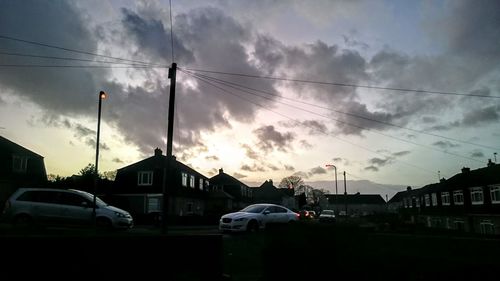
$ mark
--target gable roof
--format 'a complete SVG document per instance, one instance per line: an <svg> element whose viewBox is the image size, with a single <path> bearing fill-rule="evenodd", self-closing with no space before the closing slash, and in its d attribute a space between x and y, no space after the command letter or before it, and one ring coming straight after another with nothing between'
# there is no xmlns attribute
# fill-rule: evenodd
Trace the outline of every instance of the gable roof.
<svg viewBox="0 0 500 281"><path fill-rule="evenodd" d="M2 136L0 136L0 152L7 152L34 157L42 158L44 157L20 145L13 142Z"/></svg>
<svg viewBox="0 0 500 281"><path fill-rule="evenodd" d="M235 185L248 187L248 186L237 179L223 172L223 169L219 169L219 174L216 175L209 179L210 185Z"/></svg>
<svg viewBox="0 0 500 281"><path fill-rule="evenodd" d="M131 170L135 171L140 170L160 169L165 167L167 157L164 155L155 155L150 157L129 165L124 167L117 170L117 175ZM189 172L191 174L200 176L205 179L209 179L207 177L190 167L176 160L173 156L174 162L173 168L177 168L177 169Z"/></svg>

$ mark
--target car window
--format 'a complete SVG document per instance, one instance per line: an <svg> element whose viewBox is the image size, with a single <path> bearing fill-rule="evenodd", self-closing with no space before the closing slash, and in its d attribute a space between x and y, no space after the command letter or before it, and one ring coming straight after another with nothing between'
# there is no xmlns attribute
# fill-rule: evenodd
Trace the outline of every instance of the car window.
<svg viewBox="0 0 500 281"><path fill-rule="evenodd" d="M82 203L85 202L87 203L87 206L90 206L90 202L86 199L79 195L71 193L62 193L60 198L59 199L59 203L66 205L78 206L82 206Z"/></svg>
<svg viewBox="0 0 500 281"><path fill-rule="evenodd" d="M287 211L286 209L281 207L276 206L274 207L276 211L274 212L279 213L286 213Z"/></svg>
<svg viewBox="0 0 500 281"><path fill-rule="evenodd" d="M22 201L38 202L43 203L57 203L58 197L61 192L45 191L27 191L21 195L17 200Z"/></svg>
<svg viewBox="0 0 500 281"><path fill-rule="evenodd" d="M241 212L256 213L261 213L266 207L267 206L257 205L251 205L241 210Z"/></svg>

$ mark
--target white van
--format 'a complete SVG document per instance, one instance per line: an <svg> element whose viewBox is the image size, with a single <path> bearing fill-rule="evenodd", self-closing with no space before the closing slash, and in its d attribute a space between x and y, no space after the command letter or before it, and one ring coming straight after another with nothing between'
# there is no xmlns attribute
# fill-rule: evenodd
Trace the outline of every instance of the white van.
<svg viewBox="0 0 500 281"><path fill-rule="evenodd" d="M69 189L71 190L38 188L20 188L9 198L5 204L3 214L7 220L11 222L15 225L21 225L42 224L47 223L51 224L78 225L91 225L93 222L93 195L84 191ZM129 213L121 209L108 205L96 196L96 220L97 226L103 227L126 228L131 228L133 225L133 219Z"/></svg>

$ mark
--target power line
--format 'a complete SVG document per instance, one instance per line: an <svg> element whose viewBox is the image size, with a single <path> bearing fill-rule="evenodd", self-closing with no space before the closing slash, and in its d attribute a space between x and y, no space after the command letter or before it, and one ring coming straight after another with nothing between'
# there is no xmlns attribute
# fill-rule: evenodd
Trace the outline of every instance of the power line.
<svg viewBox="0 0 500 281"><path fill-rule="evenodd" d="M116 62L100 60L84 59L67 57L49 56L22 53L2 52L0 50L0 55L16 56L23 57L29 57L47 59L65 60L70 61L79 61L86 62L105 63L111 64L128 65L135 65L149 66L151 65L143 64L130 63L122 62Z"/></svg>
<svg viewBox="0 0 500 281"><path fill-rule="evenodd" d="M47 44L28 40L13 37L2 35L0 35L0 39L4 39L14 41L30 44L35 45L61 50L77 53L101 57L112 59L137 63L150 65L154 65L161 66L161 65L153 63L146 62L135 60L126 59L122 58L105 55L84 51L67 48L54 45Z"/></svg>
<svg viewBox="0 0 500 281"><path fill-rule="evenodd" d="M383 133L378 130L371 129L361 126L353 124L333 118L308 110L296 106L281 102L277 101L277 102L299 110L325 118L335 121L339 123L365 130L369 131L374 132L383 136L395 139L404 142L423 147L428 149L447 154L457 157L480 163L484 162L472 158L451 152L446 151L418 143L410 141L397 137ZM230 85L226 85L226 86L263 98L274 101L274 100L268 97L263 96L244 90L236 88ZM206 79L210 80L209 78L203 77ZM211 80L214 82L218 82Z"/></svg>
<svg viewBox="0 0 500 281"><path fill-rule="evenodd" d="M120 66L98 65L49 65L27 64L0 64L0 68L136 68L134 69L141 68L145 69L152 68L167 68L167 66L146 66L142 65L126 66Z"/></svg>
<svg viewBox="0 0 500 281"><path fill-rule="evenodd" d="M394 159L393 156L388 156L360 145L351 142L329 134L320 130L296 120L291 117L268 108L260 104L233 93L210 82L210 81L195 74L193 74L180 70L183 72L218 89L226 93L237 97L251 103L263 108L276 114L283 117L293 121L298 124L308 127L313 130L315 130L327 136L330 136L337 139L341 141L358 147L364 150L386 157L390 157L394 160L402 163L409 166L434 174L434 172L413 164L398 159Z"/></svg>
<svg viewBox="0 0 500 281"><path fill-rule="evenodd" d="M345 112L311 103L305 102L304 101L286 97L284 97L278 94L262 90L257 89L228 81L220 79L214 77L201 74L196 74L207 79L211 79L219 82L225 84L234 85L234 86L262 93L280 98L315 107L354 117L378 123L389 126L405 129L410 131L435 137L441 138L475 146L495 150L500 150L500 148L493 147L489 146L466 141L444 136L410 128L404 126L398 125L383 121L378 120L364 116L351 113Z"/></svg>
<svg viewBox="0 0 500 281"><path fill-rule="evenodd" d="M274 80L293 82L314 84L327 85L346 87L361 88L384 90L403 92L408 92L430 94L452 95L457 96L465 96L474 97L489 98L500 99L500 96L494 96L474 94L465 94L453 92L436 91L424 90L412 89L389 87L374 86L332 82L317 81L311 80L296 79L285 77L279 77L260 75L256 75L240 73L236 73L216 71L188 68L183 69L195 72L201 72L217 74L254 78Z"/></svg>

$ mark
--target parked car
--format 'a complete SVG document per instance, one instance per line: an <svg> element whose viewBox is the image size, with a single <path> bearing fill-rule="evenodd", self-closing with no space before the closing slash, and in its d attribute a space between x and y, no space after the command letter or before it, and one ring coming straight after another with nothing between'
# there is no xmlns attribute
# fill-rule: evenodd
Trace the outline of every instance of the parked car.
<svg viewBox="0 0 500 281"><path fill-rule="evenodd" d="M319 217L319 221L322 222L335 222L336 220L335 214L333 210L324 210L320 213Z"/></svg>
<svg viewBox="0 0 500 281"><path fill-rule="evenodd" d="M312 212L314 211L306 210L303 210L299 211L299 219L302 220L310 220L315 218L315 213Z"/></svg>
<svg viewBox="0 0 500 281"><path fill-rule="evenodd" d="M72 189L68 190L39 188L21 188L12 194L5 204L3 212L6 219L15 225L50 224L77 225L91 225L93 222L93 195L84 191L76 190ZM129 213L121 209L109 205L104 202L100 198L96 197L96 222L99 227L130 228L133 226L133 219Z"/></svg>
<svg viewBox="0 0 500 281"><path fill-rule="evenodd" d="M253 204L237 212L226 214L222 216L219 222L219 229L222 231L229 231L234 232L243 231L247 231L251 232L266 228L267 224L280 223L288 223L298 221L299 215L285 207L273 204Z"/></svg>
<svg viewBox="0 0 500 281"><path fill-rule="evenodd" d="M308 212L311 219L315 219L316 217L317 216L315 211L311 210L309 211Z"/></svg>

